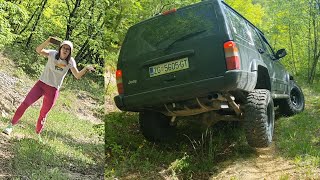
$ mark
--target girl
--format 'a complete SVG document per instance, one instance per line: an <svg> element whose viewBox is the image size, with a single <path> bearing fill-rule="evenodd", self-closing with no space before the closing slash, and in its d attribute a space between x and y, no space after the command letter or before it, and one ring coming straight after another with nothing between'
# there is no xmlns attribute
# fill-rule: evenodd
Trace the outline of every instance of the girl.
<svg viewBox="0 0 320 180"><path fill-rule="evenodd" d="M71 41L66 40L60 43L60 46L58 51L55 50L43 49L50 44L56 43L58 41L50 36L46 41L39 45L36 49L37 53L48 58L45 68L40 77L38 81L29 92L24 100L18 108L15 113L10 124L2 131L9 136L13 129L13 126L18 123L18 122L24 113L26 109L41 97L44 96L43 101L38 120L36 126L36 132L39 136L42 130L48 113L55 103L59 94L59 90L66 75L70 68L72 73L78 80L85 74L89 71L94 71L94 69L91 65L87 66L80 71L77 68L76 63L72 56L73 45Z"/></svg>

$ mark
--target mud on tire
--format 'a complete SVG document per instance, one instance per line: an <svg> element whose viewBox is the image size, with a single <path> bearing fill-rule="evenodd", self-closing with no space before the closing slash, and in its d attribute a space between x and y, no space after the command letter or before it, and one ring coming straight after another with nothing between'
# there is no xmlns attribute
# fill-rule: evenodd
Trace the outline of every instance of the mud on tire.
<svg viewBox="0 0 320 180"><path fill-rule="evenodd" d="M304 110L305 102L304 96L302 91L300 87L293 81L290 82L290 87L289 98L280 100L279 103L279 109L280 113L286 116L291 116L298 113L302 112Z"/></svg>
<svg viewBox="0 0 320 180"><path fill-rule="evenodd" d="M143 112L139 112L139 119L140 129L145 138L149 141L156 142L168 141L170 138L174 137L175 133L175 127L170 125L170 120L171 118L160 113L151 111L147 111Z"/></svg>
<svg viewBox="0 0 320 180"><path fill-rule="evenodd" d="M275 117L273 100L270 94L269 90L261 89L256 89L249 93L247 97L247 101L245 105L244 112L244 126L247 140L248 144L252 147L260 148L267 147L271 144L273 135L274 127L274 119Z"/></svg>

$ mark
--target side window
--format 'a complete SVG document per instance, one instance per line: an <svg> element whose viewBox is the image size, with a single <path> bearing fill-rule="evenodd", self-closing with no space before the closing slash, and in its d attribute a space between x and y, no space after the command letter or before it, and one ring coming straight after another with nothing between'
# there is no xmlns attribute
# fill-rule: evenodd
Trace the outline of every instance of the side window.
<svg viewBox="0 0 320 180"><path fill-rule="evenodd" d="M250 33L248 30L247 25L244 19L240 16L235 13L226 7L225 6L225 10L229 26L231 29L233 33L233 34L242 39L250 43L251 43L251 40Z"/></svg>
<svg viewBox="0 0 320 180"><path fill-rule="evenodd" d="M263 35L260 35L261 38L262 36L262 40L265 47L266 53L270 55L273 60L274 58L274 53L271 47Z"/></svg>
<svg viewBox="0 0 320 180"><path fill-rule="evenodd" d="M264 37L264 36L258 33L255 29L255 28L250 25L249 25L253 40L255 45L258 50L260 49L265 50L263 51L272 57L270 58L274 58L274 54L272 49L265 38Z"/></svg>
<svg viewBox="0 0 320 180"><path fill-rule="evenodd" d="M252 37L254 44L257 49L261 49L264 50L264 47L260 38L255 29L250 25L249 26L249 27Z"/></svg>

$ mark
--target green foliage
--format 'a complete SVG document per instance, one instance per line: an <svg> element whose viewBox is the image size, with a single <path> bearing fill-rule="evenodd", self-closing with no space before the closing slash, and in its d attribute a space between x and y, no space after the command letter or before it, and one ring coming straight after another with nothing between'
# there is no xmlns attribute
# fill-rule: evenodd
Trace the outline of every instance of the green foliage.
<svg viewBox="0 0 320 180"><path fill-rule="evenodd" d="M87 64L94 64L98 72L96 74L103 77L104 67L104 63L107 59L106 55L113 52L111 40L116 39L115 35L109 36L111 32L107 26L110 16L115 15L108 9L117 8L111 2L102 0L88 1L79 0L80 4L75 4L69 0L65 1L43 0L9 1L0 0L0 30L0 48L5 46L7 50L19 44L22 44L19 54L26 52L28 56L35 54L34 48L50 36L60 37L62 39L69 39L73 41L75 49L73 56L76 57L77 63L82 67ZM18 61L22 61L19 65L23 64L24 70L30 74L35 74L34 69L41 68L34 66L29 58L23 58ZM27 48L22 48L24 44ZM57 47L50 47L55 49Z"/></svg>
<svg viewBox="0 0 320 180"><path fill-rule="evenodd" d="M255 25L259 27L262 23L262 19L265 15L264 9L261 4L253 3L252 0L226 0L226 4L227 3L233 8L236 10L251 22Z"/></svg>
<svg viewBox="0 0 320 180"><path fill-rule="evenodd" d="M0 0L0 49L1 49L5 46L11 43L18 36L12 31L14 31L14 27L20 26L25 20L27 17L25 9L22 7L13 3L2 0Z"/></svg>
<svg viewBox="0 0 320 180"><path fill-rule="evenodd" d="M167 172L168 170L169 172L171 177L176 178L178 179L178 175L185 169L187 169L190 165L188 161L189 157L187 154L183 154L185 155L180 159L177 159L169 165Z"/></svg>

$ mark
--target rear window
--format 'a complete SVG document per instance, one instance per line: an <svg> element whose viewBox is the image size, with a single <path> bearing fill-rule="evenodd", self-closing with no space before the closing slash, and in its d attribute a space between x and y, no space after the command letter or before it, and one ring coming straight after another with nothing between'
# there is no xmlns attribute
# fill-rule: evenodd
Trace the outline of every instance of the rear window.
<svg viewBox="0 0 320 180"><path fill-rule="evenodd" d="M172 44L177 42L181 42L195 38L205 37L215 32L218 28L215 22L215 15L213 6L209 3L200 3L194 5L179 9L174 13L165 16L161 15L148 20L131 27L128 32L125 41L123 45L121 54L126 57L124 60L128 58L132 59L132 58L161 49L164 49Z"/></svg>
<svg viewBox="0 0 320 180"><path fill-rule="evenodd" d="M228 23L232 30L233 35L235 35L237 39L238 38L239 38L247 42L251 43L252 41L250 35L251 37L251 35L248 29L247 30L247 25L244 19L237 14L232 11L232 10L225 6L225 9L226 15L228 19Z"/></svg>

